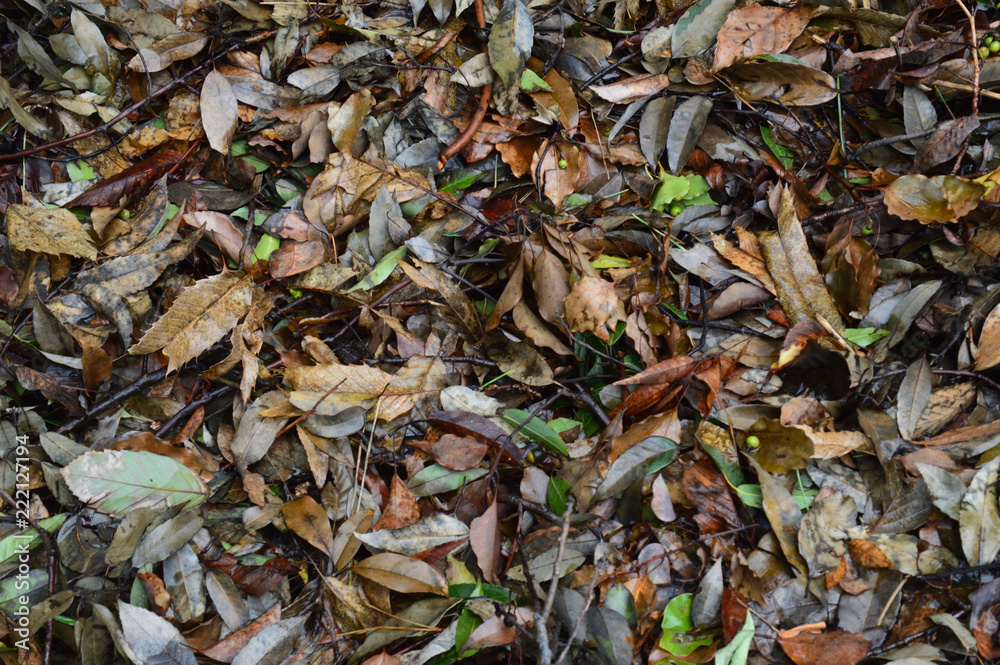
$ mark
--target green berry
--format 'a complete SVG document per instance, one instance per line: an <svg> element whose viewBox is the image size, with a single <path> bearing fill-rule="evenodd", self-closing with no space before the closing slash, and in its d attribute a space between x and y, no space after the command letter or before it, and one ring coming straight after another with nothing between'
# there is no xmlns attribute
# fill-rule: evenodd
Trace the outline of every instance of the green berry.
<svg viewBox="0 0 1000 665"><path fill-rule="evenodd" d="M565 159L560 159L558 162L558 167L561 169L566 169L568 166L568 161Z"/></svg>
<svg viewBox="0 0 1000 665"><path fill-rule="evenodd" d="M610 136L611 131L610 128L604 130L604 136Z"/></svg>
<svg viewBox="0 0 1000 665"><path fill-rule="evenodd" d="M686 207L680 204L675 204L670 207L669 212L670 215L675 217L683 212Z"/></svg>
<svg viewBox="0 0 1000 665"><path fill-rule="evenodd" d="M995 40L994 37L987 35L983 41L984 44L988 46L992 44Z"/></svg>
<svg viewBox="0 0 1000 665"><path fill-rule="evenodd" d="M861 230L861 231L864 236L868 236L872 234L873 233L873 229L871 225L867 224L868 225L863 226Z"/></svg>
<svg viewBox="0 0 1000 665"><path fill-rule="evenodd" d="M749 448L754 449L759 448L760 444L760 439L756 436L751 435L746 438L746 444Z"/></svg>
<svg viewBox="0 0 1000 665"><path fill-rule="evenodd" d="M989 47L985 46L981 46L978 50L981 57L985 58L989 57L990 53L990 51Z"/></svg>
<svg viewBox="0 0 1000 665"><path fill-rule="evenodd" d="M994 41L988 45L988 48L991 53L995 53L1000 52L1000 42Z"/></svg>

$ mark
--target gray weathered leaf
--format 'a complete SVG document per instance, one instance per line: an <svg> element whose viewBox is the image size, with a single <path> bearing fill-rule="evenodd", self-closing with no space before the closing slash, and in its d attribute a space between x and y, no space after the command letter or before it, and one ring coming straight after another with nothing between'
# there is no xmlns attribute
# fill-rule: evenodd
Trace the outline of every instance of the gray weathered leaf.
<svg viewBox="0 0 1000 665"><path fill-rule="evenodd" d="M904 125L907 134L913 134L932 129L937 123L937 114L929 97L920 89L913 86L905 86L903 92ZM915 139L911 142L918 147L924 143L926 139Z"/></svg>
<svg viewBox="0 0 1000 665"><path fill-rule="evenodd" d="M685 166L700 138L712 108L712 102L709 98L702 96L695 96L677 106L670 121L666 144L669 168L672 173L676 174Z"/></svg>
<svg viewBox="0 0 1000 665"><path fill-rule="evenodd" d="M14 94L5 76L0 78L0 108L7 108L19 125L32 135L43 138L49 138L50 134L45 123L32 115L21 106Z"/></svg>
<svg viewBox="0 0 1000 665"><path fill-rule="evenodd" d="M231 665L279 665L284 662L302 633L302 628L309 615L283 620L266 628L250 640L247 644L233 660Z"/></svg>
<svg viewBox="0 0 1000 665"><path fill-rule="evenodd" d="M1000 456L992 460L978 470L961 502L959 522L963 549L970 566L977 566L992 563L1000 552L1000 510L998 506L997 480L1000 469Z"/></svg>
<svg viewBox="0 0 1000 665"><path fill-rule="evenodd" d="M676 98L672 97L660 97L650 101L646 106L640 121L640 147L644 156L651 167L655 168L659 159L665 148Z"/></svg>
<svg viewBox="0 0 1000 665"><path fill-rule="evenodd" d="M915 428L931 399L931 371L926 356L922 356L907 369L899 390L897 401L897 421L900 433L904 439L911 440Z"/></svg>
<svg viewBox="0 0 1000 665"><path fill-rule="evenodd" d="M713 624L718 616L721 609L723 588L722 560L720 557L699 582L698 590L692 599L691 614L691 620L696 628L704 628Z"/></svg>
<svg viewBox="0 0 1000 665"><path fill-rule="evenodd" d="M862 579L871 587L856 595L843 594L840 598L839 609L839 627L853 633L861 634L876 647L884 641L888 629L895 623L901 602L902 594L898 593L899 581L904 578L899 572L887 569L877 570L868 569L862 575Z"/></svg>
<svg viewBox="0 0 1000 665"><path fill-rule="evenodd" d="M197 665L193 651L175 627L166 620L147 610L119 600L119 610L121 622L121 629L125 639L137 659L137 665L150 665L154 663L176 663L176 665Z"/></svg>
<svg viewBox="0 0 1000 665"><path fill-rule="evenodd" d="M511 88L519 79L524 70L525 62L530 55L534 39L534 28L528 10L520 0L506 0L490 31L488 46L488 52L491 65L503 83L505 88Z"/></svg>
<svg viewBox="0 0 1000 665"><path fill-rule="evenodd" d="M808 565L810 575L815 577L835 569L846 551L844 542L847 537L846 530L856 525L857 510L854 500L838 492L835 492L814 502L809 511L802 519L798 533L799 550Z"/></svg>
<svg viewBox="0 0 1000 665"><path fill-rule="evenodd" d="M460 520L442 513L436 513L406 526L394 529L384 529L369 533L354 533L355 537L366 545L377 550L394 552L408 556L413 556L437 546L465 539L469 537L469 528Z"/></svg>
<svg viewBox="0 0 1000 665"><path fill-rule="evenodd" d="M32 70L41 75L75 89L75 85L64 77L42 45L37 42L30 34L19 27L12 21L8 21L7 25L18 35L18 53Z"/></svg>
<svg viewBox="0 0 1000 665"><path fill-rule="evenodd" d="M185 544L163 561L163 581L171 597L171 603L179 620L185 623L192 620L200 620L207 608L204 584L204 571L197 555L189 544Z"/></svg>
<svg viewBox="0 0 1000 665"><path fill-rule="evenodd" d="M71 22L77 41L93 67L110 79L113 75L112 68L112 62L115 57L111 52L104 38L102 30L96 25L82 12L74 8L71 13Z"/></svg>
<svg viewBox="0 0 1000 665"><path fill-rule="evenodd" d="M609 468L607 474L595 493L595 500L599 501L615 495L644 474L647 464L655 457L674 448L675 443L663 437L653 436L639 441L616 458Z"/></svg>
<svg viewBox="0 0 1000 665"><path fill-rule="evenodd" d="M181 514L161 524L145 535L132 557L132 563L135 568L140 568L147 564L154 563L159 563L175 552L191 539L203 524L203 518L189 514Z"/></svg>
<svg viewBox="0 0 1000 665"><path fill-rule="evenodd" d="M72 462L75 458L89 451L87 447L77 443L71 439L55 432L43 432L39 438L40 444L52 461L59 466L65 466Z"/></svg>
<svg viewBox="0 0 1000 665"><path fill-rule="evenodd" d="M240 421L230 449L232 461L236 463L240 468L244 468L262 459L273 443L278 433L284 426L287 419L283 418L265 418L260 415L261 412L277 404L285 398L280 391L273 391L260 396L247 410Z"/></svg>
<svg viewBox="0 0 1000 665"><path fill-rule="evenodd" d="M213 69L205 78L201 92L200 104L202 123L210 145L215 150L227 156L236 130L238 121L238 102L232 86L226 77Z"/></svg>
<svg viewBox="0 0 1000 665"><path fill-rule="evenodd" d="M631 642L632 632L624 616L613 610L603 607L591 607L588 611L586 617L587 633L598 642L596 654L605 665L629 665L632 661L632 647Z"/></svg>
<svg viewBox="0 0 1000 665"><path fill-rule="evenodd" d="M966 485L956 476L942 468L930 464L919 463L915 465L920 471L931 496L934 506L956 521L960 519L962 501L967 489Z"/></svg>
<svg viewBox="0 0 1000 665"><path fill-rule="evenodd" d="M686 58L697 55L707 50L715 41L718 33L735 4L735 0L699 0L689 8L676 23L671 42L672 58Z"/></svg>

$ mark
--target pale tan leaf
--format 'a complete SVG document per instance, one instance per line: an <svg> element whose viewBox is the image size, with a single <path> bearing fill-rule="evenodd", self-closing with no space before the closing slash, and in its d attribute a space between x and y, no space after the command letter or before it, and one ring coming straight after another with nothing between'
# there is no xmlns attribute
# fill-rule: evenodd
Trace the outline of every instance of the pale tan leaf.
<svg viewBox="0 0 1000 665"><path fill-rule="evenodd" d="M747 60L759 55L770 55L783 53L803 31L818 8L814 6L806 5L792 8L770 7L755 4L739 8L729 14L718 35L712 70L717 72L739 61Z"/></svg>
<svg viewBox="0 0 1000 665"><path fill-rule="evenodd" d="M625 309L623 303L616 293L614 283L595 277L585 277L574 284L565 302L565 318L573 332L592 332L603 341L608 342L618 322L625 320Z"/></svg>
<svg viewBox="0 0 1000 665"><path fill-rule="evenodd" d="M39 209L26 205L12 204L7 207L7 229L11 248L18 251L33 251L55 255L62 254L95 260L97 254L96 246L75 216L67 209Z"/></svg>
<svg viewBox="0 0 1000 665"><path fill-rule="evenodd" d="M282 515L288 528L328 556L333 557L333 531L325 510L316 500L309 496L305 495L283 505L281 509Z"/></svg>
<svg viewBox="0 0 1000 665"><path fill-rule="evenodd" d="M196 32L184 32L170 35L154 43L148 48L140 49L139 53L127 64L129 68L137 72L158 72L165 69L175 62L195 56L204 48L208 41L208 35Z"/></svg>
<svg viewBox="0 0 1000 665"><path fill-rule="evenodd" d="M984 323L980 337L975 367L977 371L982 371L1000 364L1000 305L998 305L990 312Z"/></svg>
<svg viewBox="0 0 1000 665"><path fill-rule="evenodd" d="M226 77L214 69L205 78L201 92L200 103L202 124L211 147L224 155L228 155L233 137L237 129L239 105L232 86Z"/></svg>
<svg viewBox="0 0 1000 665"><path fill-rule="evenodd" d="M443 596L448 596L447 580L436 570L426 563L399 554L384 552L358 562L351 568L355 573L393 590L405 593L431 593Z"/></svg>
<svg viewBox="0 0 1000 665"><path fill-rule="evenodd" d="M128 352L132 355L152 353L161 349L169 359L168 371L173 371L212 346L234 327L250 308L252 293L252 281L240 272L222 274L199 281L182 293L168 310Z"/></svg>

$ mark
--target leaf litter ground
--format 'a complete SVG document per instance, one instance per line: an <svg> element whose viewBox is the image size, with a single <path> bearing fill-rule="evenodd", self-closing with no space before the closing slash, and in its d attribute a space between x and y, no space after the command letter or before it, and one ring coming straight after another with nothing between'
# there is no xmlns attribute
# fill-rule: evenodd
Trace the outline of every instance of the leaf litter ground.
<svg viewBox="0 0 1000 665"><path fill-rule="evenodd" d="M442 0L351 4L292 2L105 3L4 1L0 90L0 208L7 230L0 264L3 486L0 544L4 663L446 664L451 663L743 663L984 662L1000 658L1000 299L998 257L1000 24L996 6L952 0L902 4L495 0Z"/></svg>

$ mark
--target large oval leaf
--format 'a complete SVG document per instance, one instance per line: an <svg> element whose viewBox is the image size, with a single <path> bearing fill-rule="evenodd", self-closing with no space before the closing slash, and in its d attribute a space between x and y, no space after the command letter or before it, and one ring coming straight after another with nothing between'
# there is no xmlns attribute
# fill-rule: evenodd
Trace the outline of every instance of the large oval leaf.
<svg viewBox="0 0 1000 665"><path fill-rule="evenodd" d="M83 502L101 512L116 516L123 516L140 507L164 509L175 506L187 508L197 506L206 499L208 492L206 485L195 472L174 459L145 451L140 452L108 450L99 452L89 452L77 458L61 471L70 490Z"/></svg>

